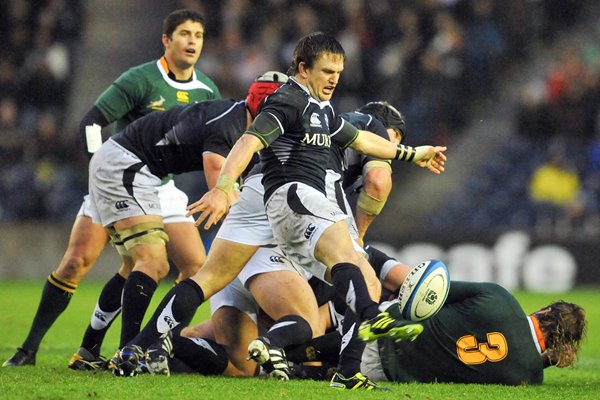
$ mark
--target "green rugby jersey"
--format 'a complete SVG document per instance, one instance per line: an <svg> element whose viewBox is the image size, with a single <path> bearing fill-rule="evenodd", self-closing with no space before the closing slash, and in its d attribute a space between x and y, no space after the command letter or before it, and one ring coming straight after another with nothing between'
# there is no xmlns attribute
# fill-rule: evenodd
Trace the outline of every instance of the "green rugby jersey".
<svg viewBox="0 0 600 400"><path fill-rule="evenodd" d="M153 111L168 109L176 105L185 105L201 101L221 98L220 92L214 82L199 70L195 68L192 80L185 82L179 82L169 77L169 69L164 55L158 60L152 61L129 69L118 78L100 95L95 104L110 123L116 121L115 133L120 131L131 122Z"/></svg>
<svg viewBox="0 0 600 400"><path fill-rule="evenodd" d="M509 385L532 384L541 384L543 380L543 367L538 343L532 323L515 298L505 289L495 283L480 283L453 281L451 285L448 300L438 314L424 321L424 332L413 342L395 342L390 339L379 340L379 351L384 372L390 380L404 382L418 381L424 382L496 383Z"/></svg>

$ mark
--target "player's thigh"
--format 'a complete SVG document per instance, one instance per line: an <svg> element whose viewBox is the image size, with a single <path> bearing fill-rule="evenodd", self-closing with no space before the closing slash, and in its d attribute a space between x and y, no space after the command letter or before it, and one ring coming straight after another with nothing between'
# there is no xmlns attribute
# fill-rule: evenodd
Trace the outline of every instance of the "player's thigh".
<svg viewBox="0 0 600 400"><path fill-rule="evenodd" d="M155 228L162 226L162 216L158 215L145 215L128 218L115 222L113 228L120 235L120 239L124 242L127 249L127 255L133 260L134 266L133 270L142 272L148 275L156 281L158 281L168 274L168 264L166 246L160 230ZM151 226L147 231L141 230L145 226Z"/></svg>
<svg viewBox="0 0 600 400"><path fill-rule="evenodd" d="M339 221L326 228L319 238L315 248L315 258L330 268L338 263L347 262L355 264L359 264L358 256L348 230L348 224L344 221Z"/></svg>
<svg viewBox="0 0 600 400"><path fill-rule="evenodd" d="M73 225L70 235L67 249L56 271L57 274L64 279L77 282L88 273L108 242L108 235L105 229L102 225L93 223L91 218L86 216L77 216Z"/></svg>
<svg viewBox="0 0 600 400"><path fill-rule="evenodd" d="M310 286L304 277L295 272L289 271L275 271L259 274L252 277L247 283L249 289L261 309L274 320L276 320L287 315L297 315L302 317L307 320L313 330L313 334L322 334L317 302Z"/></svg>
<svg viewBox="0 0 600 400"><path fill-rule="evenodd" d="M238 275L241 270L252 257L259 247L251 245L246 245L222 239L216 238L213 242L203 266L192 278L203 290L206 300L215 293L221 290Z"/></svg>
<svg viewBox="0 0 600 400"><path fill-rule="evenodd" d="M165 223L165 230L169 237L169 242L167 246L168 255L185 277L191 276L197 272L204 263L206 258L205 249L199 234L198 230L193 223L187 222L179 222L177 223Z"/></svg>
<svg viewBox="0 0 600 400"><path fill-rule="evenodd" d="M225 375L254 376L257 370L256 362L247 360L248 352L248 344L258 336L258 331L256 323L245 313L234 307L225 306L220 308L212 315L212 319L216 342L222 344L226 349L231 363L234 367L228 366Z"/></svg>

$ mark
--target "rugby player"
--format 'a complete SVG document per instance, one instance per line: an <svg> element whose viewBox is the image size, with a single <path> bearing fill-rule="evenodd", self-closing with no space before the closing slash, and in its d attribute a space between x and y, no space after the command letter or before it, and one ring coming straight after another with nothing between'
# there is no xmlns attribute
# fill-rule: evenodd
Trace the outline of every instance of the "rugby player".
<svg viewBox="0 0 600 400"><path fill-rule="evenodd" d="M216 186L199 201L189 206L190 213L202 212L196 224L204 223L207 229L223 217L229 208L234 183L258 150L265 149L261 154L267 214L277 243L293 262L307 269L314 275L333 284L354 312L363 320L369 320L361 326L361 336L366 340L373 340L379 336L393 335L399 338L411 338L420 332L421 326L394 319L387 313L379 313L376 303L370 298L366 283L359 267L360 261L352 243L346 223L349 217L328 201L325 195L325 171L329 156L329 149L332 139L344 148L350 146L362 152L383 159L399 159L417 164L435 173L441 173L445 162L444 147L422 146L415 148L394 144L369 132L358 130L335 114L329 102L343 68L344 56L343 48L333 37L320 33L305 36L297 45L291 70L293 78L269 99L249 130L238 141L227 158ZM116 364L129 367L129 358L139 358L140 353L161 335L180 323L207 298L225 286L240 271L242 266L221 268L221 277L206 281L202 277L205 267L191 279L185 280L169 292L150 321L138 336L122 349ZM353 359L344 371L344 365L332 387L349 387L343 380L359 379L358 383L348 383L353 387L360 385L373 388L356 368L356 364ZM213 246L207 260L218 253ZM123 370L123 375L129 375L131 371ZM295 241L298 246L290 246Z"/></svg>
<svg viewBox="0 0 600 400"><path fill-rule="evenodd" d="M131 122L154 111L221 97L218 89L212 80L195 67L203 47L205 24L202 16L192 10L177 10L168 15L163 22L162 42L164 46L164 53L161 58L130 69L124 73L103 92L83 118L80 125L80 134L89 157L102 141L101 128L115 121L116 131L120 131ZM91 221L89 195L85 197L72 228L67 249L56 270L50 274L44 287L39 305L27 337L15 354L4 362L3 366L35 365L37 351L45 334L66 308L79 283L89 272L106 245L108 237L103 227ZM169 245L169 255L181 272L180 278L193 275L204 262L205 252L200 236L191 219L186 217L187 195L175 187L172 179L166 179L159 190L166 232L173 239ZM76 353L69 364L76 368L80 358L98 356L100 349L94 348L94 343L101 341L106 331L105 321L112 321L121 308L121 293L125 284L129 267L123 264L119 272L105 285L94 313L97 317L91 321L88 339L81 350L83 354ZM139 314L137 303L143 304L156 285L152 279L136 271L127 282L127 296L124 300L124 313L131 315ZM138 285L145 289L135 291Z"/></svg>

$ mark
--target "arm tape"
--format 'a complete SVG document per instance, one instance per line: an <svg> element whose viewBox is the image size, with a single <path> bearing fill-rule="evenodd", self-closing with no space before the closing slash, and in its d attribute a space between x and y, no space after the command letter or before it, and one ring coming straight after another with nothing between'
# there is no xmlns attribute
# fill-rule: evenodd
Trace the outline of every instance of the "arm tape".
<svg viewBox="0 0 600 400"><path fill-rule="evenodd" d="M384 206L386 202L385 200L376 199L367 193L363 189L360 193L357 200L357 207L365 213L365 214L374 216L379 215Z"/></svg>
<svg viewBox="0 0 600 400"><path fill-rule="evenodd" d="M412 162L416 154L416 150L413 147L400 144L398 145L397 146L397 150L396 154L395 159L403 161Z"/></svg>
<svg viewBox="0 0 600 400"><path fill-rule="evenodd" d="M228 196L234 188L234 185L237 183L236 180L231 177L227 175L220 175L216 184L215 187L216 188L222 191Z"/></svg>

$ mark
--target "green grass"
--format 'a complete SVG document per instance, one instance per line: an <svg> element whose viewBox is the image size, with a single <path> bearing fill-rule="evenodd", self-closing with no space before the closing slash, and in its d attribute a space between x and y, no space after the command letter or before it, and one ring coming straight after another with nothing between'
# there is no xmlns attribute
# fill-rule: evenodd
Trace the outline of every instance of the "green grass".
<svg viewBox="0 0 600 400"><path fill-rule="evenodd" d="M551 368L546 371L545 382L543 386L509 387L490 385L435 384L402 384L386 383L392 392L339 392L329 388L325 382L294 381L281 382L255 378L242 379L183 375L167 377L141 376L130 379L118 379L106 373L71 372L66 366L72 354L78 347L101 286L95 282L83 282L69 307L46 336L39 352L36 367L0 368L0 399L156 399L266 399L356 399L436 399L508 399L512 400L525 399L600 399L600 342L596 338L600 329L600 289L583 289L559 295L537 294L520 292L516 294L527 312L531 312L555 300L562 299L580 304L586 309L589 323L587 342L583 346L580 361L576 367L563 369ZM0 363L9 357L22 342L28 330L41 293L43 281L29 282L0 282ZM107 336L103 353L108 356L116 349L118 338L118 326L114 326ZM154 307L168 288L169 284L162 284L156 294L152 306ZM208 309L204 305L194 319L200 320L208 315Z"/></svg>

